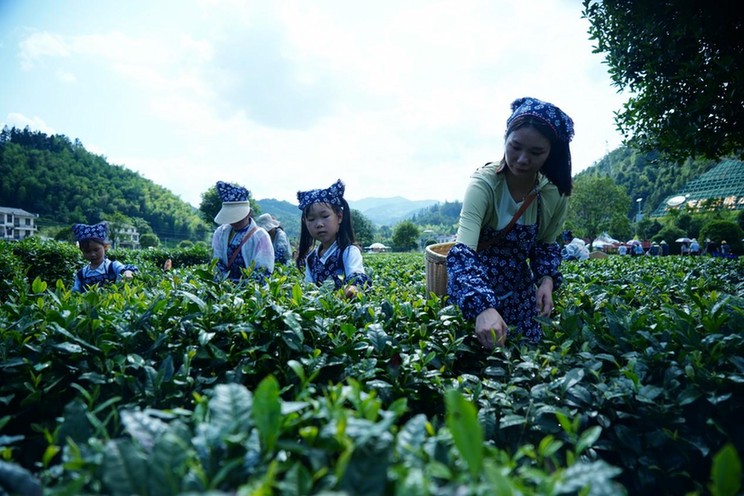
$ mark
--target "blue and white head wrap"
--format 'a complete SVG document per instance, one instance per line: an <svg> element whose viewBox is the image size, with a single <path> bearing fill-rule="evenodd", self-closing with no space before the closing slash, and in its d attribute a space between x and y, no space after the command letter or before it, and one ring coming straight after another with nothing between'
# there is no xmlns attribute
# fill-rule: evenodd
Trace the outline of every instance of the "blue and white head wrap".
<svg viewBox="0 0 744 496"><path fill-rule="evenodd" d="M343 196L345 189L344 183L339 178L335 183L328 188L324 189L316 189L304 192L298 191L297 196L299 203L299 209L304 211L309 206L316 203L325 203L342 207L343 205Z"/></svg>
<svg viewBox="0 0 744 496"><path fill-rule="evenodd" d="M559 141L563 142L567 144L571 141L574 135L574 124L572 119L559 108L553 104L529 97L524 97L516 100L511 104L512 114L507 120L507 130L516 118L524 116L533 116L543 121L552 129Z"/></svg>
<svg viewBox="0 0 744 496"><path fill-rule="evenodd" d="M216 187L220 198L222 202L240 202L249 201L249 192L246 188L220 181L218 181Z"/></svg>
<svg viewBox="0 0 744 496"><path fill-rule="evenodd" d="M93 225L77 224L72 225L72 230L78 242L90 239L104 244L108 243L108 228L107 223L104 222Z"/></svg>

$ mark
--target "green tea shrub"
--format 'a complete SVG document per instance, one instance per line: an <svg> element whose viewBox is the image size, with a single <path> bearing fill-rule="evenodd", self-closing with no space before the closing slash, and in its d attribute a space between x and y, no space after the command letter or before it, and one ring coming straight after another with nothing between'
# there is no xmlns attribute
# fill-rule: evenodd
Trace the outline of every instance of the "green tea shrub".
<svg viewBox="0 0 744 496"><path fill-rule="evenodd" d="M12 249L13 253L20 261L22 269L29 283L37 278L48 283L55 283L58 279L71 280L75 271L80 267L83 261L82 255L77 246L69 243L50 240L43 240L37 237L30 237L13 244Z"/></svg>
<svg viewBox="0 0 744 496"><path fill-rule="evenodd" d="M12 250L12 246L9 242L2 241L0 244L0 298L5 299L11 290L12 285L16 281L23 280L24 276L24 272L22 264L19 258L15 256Z"/></svg>
<svg viewBox="0 0 744 496"><path fill-rule="evenodd" d="M123 262L132 263L136 265L150 265L158 267L162 267L166 260L170 259L174 268L180 268L189 267L197 265L208 264L211 260L212 254L211 249L202 244L195 244L187 248L152 248L144 250L118 249L109 251L109 257Z"/></svg>

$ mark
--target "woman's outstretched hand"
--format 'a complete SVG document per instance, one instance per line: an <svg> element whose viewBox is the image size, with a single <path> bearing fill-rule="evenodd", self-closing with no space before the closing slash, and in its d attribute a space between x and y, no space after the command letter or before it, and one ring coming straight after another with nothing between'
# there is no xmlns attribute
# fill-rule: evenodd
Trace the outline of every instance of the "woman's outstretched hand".
<svg viewBox="0 0 744 496"><path fill-rule="evenodd" d="M489 308L480 313L477 317L475 323L475 330L476 336L483 346L488 350L493 350L496 345L502 346L505 344L507 335L507 325L497 310L493 308Z"/></svg>
<svg viewBox="0 0 744 496"><path fill-rule="evenodd" d="M537 310L540 316L549 317L554 307L554 304L552 296L553 288L553 278L545 276L541 281L536 294Z"/></svg>

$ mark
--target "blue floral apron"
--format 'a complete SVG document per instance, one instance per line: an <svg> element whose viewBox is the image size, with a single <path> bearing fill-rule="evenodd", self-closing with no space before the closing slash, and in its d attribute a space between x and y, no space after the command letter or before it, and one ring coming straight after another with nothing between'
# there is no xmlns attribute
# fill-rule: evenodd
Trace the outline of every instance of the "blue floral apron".
<svg viewBox="0 0 744 496"><path fill-rule="evenodd" d="M447 292L460 308L467 319L473 320L484 310L491 307L496 309L510 328L509 339L515 339L512 334L514 330L527 340L534 343L539 342L542 336L541 323L535 319L537 315L535 277L527 260L532 256L546 259L539 261L532 260L533 268L536 264L552 276L560 262L560 254L557 246L544 245L541 250L536 246L542 207L541 196L537 196L537 222L532 225L515 224L511 231L496 243L478 253L462 243L455 244L447 256L448 281ZM499 237L500 231L487 227L481 231L479 244L486 244Z"/></svg>

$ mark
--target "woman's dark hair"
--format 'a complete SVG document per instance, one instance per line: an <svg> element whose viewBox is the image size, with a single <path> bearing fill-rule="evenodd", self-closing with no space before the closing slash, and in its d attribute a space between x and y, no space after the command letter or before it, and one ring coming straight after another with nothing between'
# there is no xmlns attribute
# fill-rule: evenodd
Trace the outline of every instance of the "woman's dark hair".
<svg viewBox="0 0 744 496"><path fill-rule="evenodd" d="M341 206L325 203L337 214L343 214L336 240L337 246L341 253L349 246L356 243L351 216L351 210L346 200L341 197ZM303 210L301 220L301 229L300 238L296 261L296 266L301 269L305 266L307 256L314 246L314 240L307 229L305 221L307 213L313 204L311 204Z"/></svg>
<svg viewBox="0 0 744 496"><path fill-rule="evenodd" d="M545 121L530 115L526 115L515 118L507 129L505 135L505 139L512 133L519 129L526 127L532 127L551 142L551 151L542 168L541 171L558 189L561 195L570 196L572 189L571 160L570 148L568 143L558 139L554 131ZM502 166L505 166L505 156L502 160Z"/></svg>

